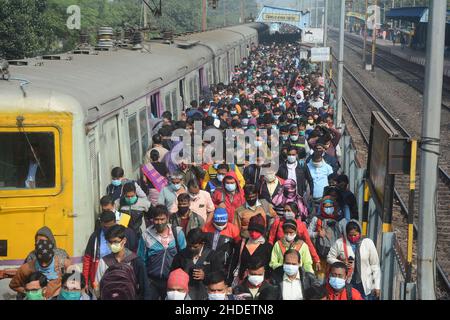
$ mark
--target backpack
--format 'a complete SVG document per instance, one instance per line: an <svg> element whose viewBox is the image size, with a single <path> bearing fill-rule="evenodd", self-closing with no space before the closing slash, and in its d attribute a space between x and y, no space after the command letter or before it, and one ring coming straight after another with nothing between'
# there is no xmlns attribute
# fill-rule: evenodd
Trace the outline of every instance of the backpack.
<svg viewBox="0 0 450 320"><path fill-rule="evenodd" d="M108 255L103 258L108 267L100 282L100 300L136 300L138 295L138 286L134 270L130 262L137 258L136 254L132 253L121 262L119 264L115 259L113 254Z"/></svg>
<svg viewBox="0 0 450 320"><path fill-rule="evenodd" d="M326 259L329 251L336 241L341 235L341 231L339 227L339 221L332 219L324 219L318 216L317 229L319 230L321 229L325 231L326 234L324 238L317 236L315 243L315 247L318 254L320 258Z"/></svg>

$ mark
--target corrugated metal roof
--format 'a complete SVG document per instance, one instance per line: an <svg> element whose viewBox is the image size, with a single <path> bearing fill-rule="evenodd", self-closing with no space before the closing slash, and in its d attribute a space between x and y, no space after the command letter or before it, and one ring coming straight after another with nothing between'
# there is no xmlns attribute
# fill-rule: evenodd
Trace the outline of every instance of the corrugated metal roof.
<svg viewBox="0 0 450 320"><path fill-rule="evenodd" d="M387 12L386 15L386 19L402 20L407 21L418 22L422 20L428 13L428 7L405 7L403 8L394 8Z"/></svg>

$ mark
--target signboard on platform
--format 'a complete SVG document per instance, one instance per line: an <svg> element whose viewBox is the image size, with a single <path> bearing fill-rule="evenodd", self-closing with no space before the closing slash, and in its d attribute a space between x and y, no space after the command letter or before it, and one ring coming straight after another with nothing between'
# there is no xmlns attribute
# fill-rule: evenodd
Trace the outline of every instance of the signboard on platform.
<svg viewBox="0 0 450 320"><path fill-rule="evenodd" d="M311 44L323 43L324 37L324 30L320 28L307 28L302 30L302 43L313 43Z"/></svg>
<svg viewBox="0 0 450 320"><path fill-rule="evenodd" d="M407 137L402 137L385 117L379 112L372 112L368 161L368 180L372 197L375 201L376 205L383 214L383 222L390 221L392 212L395 174L400 174L405 175L409 174L409 170L411 158L411 146Z"/></svg>
<svg viewBox="0 0 450 320"><path fill-rule="evenodd" d="M367 11L369 16L367 22L367 27L369 30L373 30L374 28L379 29L381 28L381 11L380 7L375 5L372 5L368 7Z"/></svg>
<svg viewBox="0 0 450 320"><path fill-rule="evenodd" d="M311 62L327 62L331 61L331 52L330 47L318 47L316 48L311 48Z"/></svg>
<svg viewBox="0 0 450 320"><path fill-rule="evenodd" d="M299 22L301 17L297 14L276 13L265 13L262 15L262 19L267 22Z"/></svg>

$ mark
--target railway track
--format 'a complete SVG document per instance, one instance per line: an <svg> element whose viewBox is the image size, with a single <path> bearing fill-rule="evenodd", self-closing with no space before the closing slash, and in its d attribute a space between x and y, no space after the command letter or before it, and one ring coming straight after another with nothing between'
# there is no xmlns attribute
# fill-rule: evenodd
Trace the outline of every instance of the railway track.
<svg viewBox="0 0 450 320"><path fill-rule="evenodd" d="M424 92L424 80L425 68L396 56L391 54L387 51L378 49L376 53L376 67L380 68L402 82L405 83L422 95ZM442 98L443 100L442 107L449 111L450 111L450 78L444 77ZM350 37L346 37L345 47L356 53L360 57L362 58L362 53L363 45L361 41ZM371 53L371 47L368 42L367 53ZM332 34L336 35L338 34L332 30ZM336 41L337 37L331 38Z"/></svg>
<svg viewBox="0 0 450 320"><path fill-rule="evenodd" d="M372 111L381 111L400 133L407 137L413 137L403 125L399 121L389 110L364 84L348 67L344 66L345 73L349 75L346 79L345 86L352 87L351 82L362 90L352 90L351 101L356 103L354 104L349 102L348 96L344 97L343 102L345 104L350 115L365 142L367 147L369 143L370 121L370 116ZM450 269L450 236L448 235L450 230L450 216L449 212L450 204L450 177L445 168L439 167L439 178L438 197L439 205L436 219L437 223L438 242L437 247L437 273L441 281L443 289L447 295L450 293L450 283L449 279ZM408 208L404 199L408 199L408 177L404 176L396 180L396 187L394 191L394 197L398 204L403 215L408 216ZM416 193L415 208L418 208L418 193ZM415 232L417 233L417 225L414 225ZM357 104L360 108L354 108ZM351 83L346 80L350 79ZM417 221L417 216L414 220Z"/></svg>

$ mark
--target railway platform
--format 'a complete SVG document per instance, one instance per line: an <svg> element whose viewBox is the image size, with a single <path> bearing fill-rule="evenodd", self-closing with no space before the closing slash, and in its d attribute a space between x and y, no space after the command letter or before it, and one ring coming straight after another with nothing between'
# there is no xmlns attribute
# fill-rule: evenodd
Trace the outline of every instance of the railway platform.
<svg viewBox="0 0 450 320"><path fill-rule="evenodd" d="M425 66L426 58L426 52L424 51L414 50L408 47L402 49L400 43L393 45L392 41L380 39L377 39L377 47L383 50L391 53L391 54L411 62L420 65ZM444 68L443 72L445 76L450 77L450 58L446 56L444 63ZM360 40L364 40L364 37L358 34L346 32L345 36ZM367 39L369 45L371 45L373 40L369 36ZM338 33L338 29L334 28L330 28L334 31Z"/></svg>

